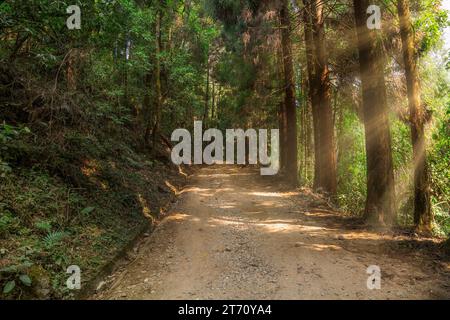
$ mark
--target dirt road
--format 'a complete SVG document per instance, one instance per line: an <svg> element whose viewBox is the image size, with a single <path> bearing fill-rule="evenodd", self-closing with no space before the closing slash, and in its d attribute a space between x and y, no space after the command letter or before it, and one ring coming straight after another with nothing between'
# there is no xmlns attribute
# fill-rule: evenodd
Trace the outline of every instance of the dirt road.
<svg viewBox="0 0 450 320"><path fill-rule="evenodd" d="M428 240L413 240L405 236L370 232L344 218L342 213L333 212L319 197L306 192L284 190L269 179L258 176L258 171L247 168L217 166L201 169L190 180L190 184L183 192L171 215L162 222L155 232L143 241L128 264L110 276L94 299L411 299L450 298L449 263L436 263L435 242ZM367 267L377 265L381 270L381 290L367 290Z"/></svg>

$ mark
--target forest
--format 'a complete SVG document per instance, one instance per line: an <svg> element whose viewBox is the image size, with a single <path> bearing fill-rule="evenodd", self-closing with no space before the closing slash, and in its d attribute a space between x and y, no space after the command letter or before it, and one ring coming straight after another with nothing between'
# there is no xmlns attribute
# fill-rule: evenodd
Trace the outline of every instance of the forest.
<svg viewBox="0 0 450 320"><path fill-rule="evenodd" d="M0 0L0 299L72 299L93 293L88 284L108 273L107 266L137 238L151 237L149 230L167 216L193 175L205 191L193 190L201 198L216 188L217 211L236 208L247 200L241 197L253 171L249 166L179 166L171 162L172 133L180 127L194 133L194 122L202 121L204 129L280 129L280 171L274 178L255 177L254 197L259 197L239 209L248 212L277 212L290 191L306 200L305 213L319 203L335 216L377 237L401 237L393 254L409 256L419 251L427 261L430 253L441 267L447 260L445 279L450 279L450 91L450 39L447 0L27 0ZM78 291L66 285L68 266L81 266L83 289ZM327 234L327 247L331 240L351 244L350 236L340 235L338 226ZM206 233L215 216L208 216L209 223L195 229ZM193 208L203 217L216 209ZM321 215L304 216L321 224ZM439 297L450 298L448 283L445 290ZM225 229L237 237L244 231ZM235 198L224 200L234 189ZM291 236L304 231L285 231ZM405 294L404 298L424 296ZM97 292L104 282L96 283ZM120 290L117 297L126 298Z"/></svg>

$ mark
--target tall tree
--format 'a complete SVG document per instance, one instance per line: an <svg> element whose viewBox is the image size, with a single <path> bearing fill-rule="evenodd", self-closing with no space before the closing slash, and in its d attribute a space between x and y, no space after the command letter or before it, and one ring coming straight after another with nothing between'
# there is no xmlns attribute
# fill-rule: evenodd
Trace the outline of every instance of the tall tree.
<svg viewBox="0 0 450 320"><path fill-rule="evenodd" d="M149 144L150 134L152 138L152 152L155 154L158 137L160 133L162 110L162 105L163 99L162 94L161 71L162 34L163 1L162 0L157 3L157 8L155 26L155 48L153 64L154 65L153 74L150 71L146 76L146 83L151 85L152 78L155 91L154 94L154 109L150 111L150 94L147 92L144 98L144 104L147 109L147 122L144 140L146 144ZM146 89L150 91L150 88Z"/></svg>
<svg viewBox="0 0 450 320"><path fill-rule="evenodd" d="M287 165L288 142L287 137L288 134L287 129L287 120L286 105L285 101L280 99L279 104L278 112L280 133L280 166L282 173L285 173ZM283 52L280 46L277 49L277 59L276 63L277 69L277 74L279 78L279 82L284 86L284 81L283 58Z"/></svg>
<svg viewBox="0 0 450 320"><path fill-rule="evenodd" d="M156 49L155 54L155 91L155 119L152 136L153 140L152 145L153 153L156 150L157 138L160 133L161 120L162 112L162 96L161 73L161 61L162 35L161 29L162 27L162 1L161 1L157 11L156 26L156 41L155 45Z"/></svg>
<svg viewBox="0 0 450 320"><path fill-rule="evenodd" d="M206 126L207 119L208 121L209 112L210 92L210 55L208 51L208 55L206 69L206 76L205 95L205 101L203 118L203 122Z"/></svg>
<svg viewBox="0 0 450 320"><path fill-rule="evenodd" d="M314 45L313 58L315 80L313 81L315 98L316 117L317 117L316 125L318 126L318 144L316 156L319 174L315 182L315 187L323 189L325 192L335 195L337 187L336 157L334 135L334 121L331 100L331 92L328 63L325 44L324 7L322 0L313 0L310 4L312 27L312 41Z"/></svg>
<svg viewBox="0 0 450 320"><path fill-rule="evenodd" d="M287 131L286 171L289 182L295 185L298 183L298 167L297 158L298 154L297 149L297 118L295 92L295 87L294 72L292 52L291 29L291 22L288 1L286 0L282 0L280 10L280 18L282 31L281 36L283 58L284 74L285 100Z"/></svg>
<svg viewBox="0 0 450 320"><path fill-rule="evenodd" d="M418 229L425 232L430 232L433 218L430 201L430 181L426 156L426 144L424 131L426 115L426 111L421 102L421 94L415 46L414 36L409 5L407 0L398 0L397 4L400 21L400 32L402 41L404 62L408 97L410 114L410 120L413 151L414 177L414 221Z"/></svg>
<svg viewBox="0 0 450 320"><path fill-rule="evenodd" d="M306 55L309 92L309 96L312 107L313 128L315 161L314 162L314 187L318 188L322 180L321 175L322 174L321 165L320 147L321 143L320 137L319 124L318 120L320 116L318 109L319 104L318 95L316 80L316 76L314 60L315 51L314 46L313 39L312 18L311 20L312 6L311 0L303 0L304 6L304 17L303 15L304 25L305 49Z"/></svg>
<svg viewBox="0 0 450 320"><path fill-rule="evenodd" d="M367 25L369 0L353 0L354 8L359 56L362 93L362 99L366 141L367 175L367 197L364 217L371 224L392 225L396 221L393 163L391 149L391 137L384 74L384 64L383 53L377 29L369 29Z"/></svg>

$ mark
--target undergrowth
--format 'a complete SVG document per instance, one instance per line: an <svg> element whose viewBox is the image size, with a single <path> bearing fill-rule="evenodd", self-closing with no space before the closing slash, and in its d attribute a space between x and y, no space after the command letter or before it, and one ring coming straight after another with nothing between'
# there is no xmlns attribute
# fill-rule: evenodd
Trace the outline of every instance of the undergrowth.
<svg viewBox="0 0 450 320"><path fill-rule="evenodd" d="M38 141L33 129L2 125L1 129L0 188L0 299L33 298L71 298L77 293L66 288L66 281L70 274L66 274L67 267L78 264L82 272L82 284L92 279L103 265L111 260L135 235L144 225L158 216L160 203L171 193L164 185L166 179L177 179L177 172L167 165L151 158L134 143L131 131L125 130L113 133L100 130L82 130L78 127L61 127L45 139L40 135Z"/></svg>

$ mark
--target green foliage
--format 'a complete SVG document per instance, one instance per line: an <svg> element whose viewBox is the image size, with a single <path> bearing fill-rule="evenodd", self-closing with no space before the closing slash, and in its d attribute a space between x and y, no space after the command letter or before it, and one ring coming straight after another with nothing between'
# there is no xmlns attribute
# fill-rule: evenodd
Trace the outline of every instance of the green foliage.
<svg viewBox="0 0 450 320"><path fill-rule="evenodd" d="M164 183L166 167L154 159L149 158L147 153L138 153L133 132L122 129L119 133L99 131L95 132L84 132L80 130L62 129L57 134L63 141L56 145L52 140L41 139L40 145L33 148L23 148L21 155L26 159L40 159L39 166L28 167L12 162L14 170L6 175L0 184L0 260L8 261L7 268L0 272L0 289L9 281L15 280L16 288L2 298L32 297L33 287L42 276L51 278L52 287L49 288L52 298L71 297L65 286L66 273L62 272L68 265L75 264L80 266L88 277L107 261L134 236L134 231L147 223L144 213L144 205L148 207L149 212L158 212L159 201L154 192L156 186ZM28 275L32 281L31 288L20 280L20 275ZM30 263L41 271L30 270Z"/></svg>
<svg viewBox="0 0 450 320"><path fill-rule="evenodd" d="M19 229L19 224L20 220L16 217L13 216L13 214L6 210L2 209L1 215L0 218L0 238L5 238L10 234L18 231Z"/></svg>
<svg viewBox="0 0 450 320"><path fill-rule="evenodd" d="M361 215L364 209L366 194L366 175L365 156L364 129L358 117L353 111L344 109L340 123L338 138L339 149L346 152L339 152L338 167L338 202L342 209L355 215Z"/></svg>
<svg viewBox="0 0 450 320"><path fill-rule="evenodd" d="M8 164L9 156L9 150L8 146L15 141L20 138L30 133L30 129L25 126L17 127L4 123L0 125L0 178L4 178L6 175L12 171L12 167Z"/></svg>
<svg viewBox="0 0 450 320"><path fill-rule="evenodd" d="M28 276L29 275L23 274L19 276L19 280L26 286L30 287L32 285L32 281L30 277Z"/></svg>
<svg viewBox="0 0 450 320"><path fill-rule="evenodd" d="M422 56L437 46L441 44L440 43L444 28L450 26L450 22L448 18L448 12L439 8L442 1L430 0L423 0L418 2L419 8L416 9L421 13L415 21L414 27L420 40L419 52Z"/></svg>
<svg viewBox="0 0 450 320"><path fill-rule="evenodd" d="M84 208L81 212L81 214L85 215L89 215L91 213L95 210L95 207L88 207Z"/></svg>
<svg viewBox="0 0 450 320"><path fill-rule="evenodd" d="M44 245L47 249L49 249L55 246L61 242L62 240L68 236L68 234L67 232L59 231L54 231L56 232L51 232L46 235L43 239L42 241Z"/></svg>
<svg viewBox="0 0 450 320"><path fill-rule="evenodd" d="M450 72L444 68L446 60L437 59L431 55L422 60L422 68L421 72L423 93L423 99L428 108L432 113L432 118L429 124L429 145L428 156L432 181L431 193L432 197L432 207L435 214L435 231L442 236L448 236L450 233L450 168L448 165L450 162Z"/></svg>
<svg viewBox="0 0 450 320"><path fill-rule="evenodd" d="M35 227L40 231L48 233L50 232L52 228L52 224L51 221L47 220L41 220L35 223Z"/></svg>
<svg viewBox="0 0 450 320"><path fill-rule="evenodd" d="M13 280L9 281L5 284L5 285L3 289L3 293L6 294L7 294L11 293L14 289L16 285L15 281Z"/></svg>
<svg viewBox="0 0 450 320"><path fill-rule="evenodd" d="M2 289L3 294L7 296L11 294L16 290L22 290L21 286L22 287L32 287L33 282L30 276L24 272L28 271L31 266L31 263L24 263L17 265L12 265L0 269L0 280L4 280L3 291Z"/></svg>

